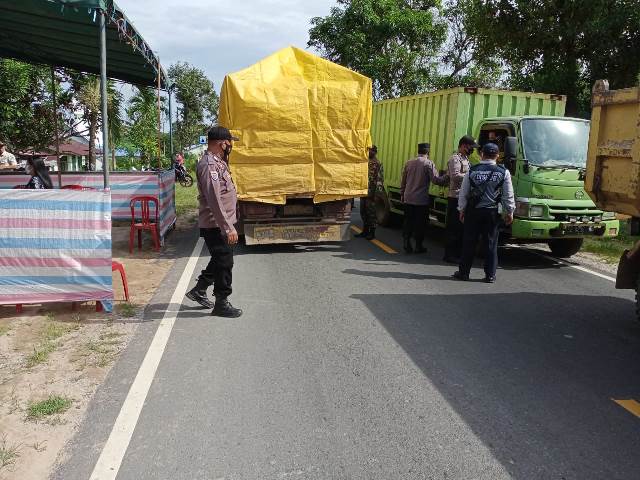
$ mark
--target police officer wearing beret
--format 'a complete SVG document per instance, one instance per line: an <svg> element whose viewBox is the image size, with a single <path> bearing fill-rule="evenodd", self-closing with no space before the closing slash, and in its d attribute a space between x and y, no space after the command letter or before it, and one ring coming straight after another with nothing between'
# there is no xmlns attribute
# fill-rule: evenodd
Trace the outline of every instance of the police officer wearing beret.
<svg viewBox="0 0 640 480"><path fill-rule="evenodd" d="M212 308L212 315L221 317L236 318L242 316L242 310L233 307L228 299L232 292L233 246L238 243L238 234L235 228L237 220L237 195L236 188L232 179L228 164L233 142L239 140L223 127L214 127L208 133L208 146L197 166L197 183L199 194L199 221L200 235L204 239L211 256L211 260L198 278L196 286L185 296L207 308ZM215 305L207 296L207 288L214 284Z"/></svg>
<svg viewBox="0 0 640 480"><path fill-rule="evenodd" d="M454 278L464 281L469 280L469 276L475 254L476 246L479 237L483 238L486 248L484 264L485 282L494 283L496 279L498 238L499 234L498 228L500 220L499 205L502 205L505 216L505 224L510 225L513 221L513 215L515 208L514 192L509 170L496 163L499 152L498 146L493 143L488 143L483 146L480 163L471 167L463 180L458 201L459 218L464 225L464 234L462 255L458 271L454 273Z"/></svg>

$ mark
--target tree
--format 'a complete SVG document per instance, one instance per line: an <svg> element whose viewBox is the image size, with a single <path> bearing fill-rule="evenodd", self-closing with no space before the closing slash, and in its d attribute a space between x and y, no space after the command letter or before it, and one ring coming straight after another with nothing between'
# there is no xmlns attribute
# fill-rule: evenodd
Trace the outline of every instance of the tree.
<svg viewBox="0 0 640 480"><path fill-rule="evenodd" d="M612 88L626 87L634 84L640 69L640 8L638 0L568 0L540 1L518 0L472 0L469 12L469 25L478 44L480 56L499 58L505 62L509 77L509 83L513 88L568 95L567 114L589 117L590 107L589 101L591 87L597 78L609 78Z"/></svg>
<svg viewBox="0 0 640 480"><path fill-rule="evenodd" d="M160 147L158 143L158 117L157 92L150 88L144 87L138 89L138 92L131 98L126 112L129 119L126 129L126 133L123 137L123 143L129 147L129 154L132 156L139 152L143 164L150 163L152 159L156 159L160 157Z"/></svg>
<svg viewBox="0 0 640 480"><path fill-rule="evenodd" d="M447 30L446 23L440 14L442 6L440 0L338 0L327 17L316 17L312 19L308 46L317 49L323 57L361 73L373 79L375 100L419 93L433 88L437 83L439 50L446 38Z"/></svg>
<svg viewBox="0 0 640 480"><path fill-rule="evenodd" d="M176 126L175 131L177 148L180 150L197 142L198 137L217 122L217 117L219 98L215 90L213 82L207 78L203 71L185 62L179 62L169 67L168 74L171 81L175 83L175 94L178 105Z"/></svg>
<svg viewBox="0 0 640 480"><path fill-rule="evenodd" d="M53 121L54 115L52 93L51 68L32 65L8 59L0 59L0 139L4 140L14 151L26 151L32 149L36 151L41 151L45 150L54 143L56 129ZM59 109L55 113L59 132L65 132L65 112L69 112L70 102L70 97L67 91L59 85L57 91Z"/></svg>
<svg viewBox="0 0 640 480"><path fill-rule="evenodd" d="M437 84L438 89L462 86L467 87L496 88L501 84L502 66L500 60L478 54L478 39L471 34L472 28L471 22L475 17L471 14L473 6L472 0L450 0L445 5L443 16L446 20L448 25L448 35L447 40L441 52L441 69Z"/></svg>

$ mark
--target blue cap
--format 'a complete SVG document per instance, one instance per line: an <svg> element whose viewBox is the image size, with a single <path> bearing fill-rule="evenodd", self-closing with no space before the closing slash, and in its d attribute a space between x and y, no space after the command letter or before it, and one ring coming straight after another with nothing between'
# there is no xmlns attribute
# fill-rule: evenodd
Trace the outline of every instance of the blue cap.
<svg viewBox="0 0 640 480"><path fill-rule="evenodd" d="M486 143L482 148L482 153L489 156L495 156L499 154L499 147L494 143Z"/></svg>

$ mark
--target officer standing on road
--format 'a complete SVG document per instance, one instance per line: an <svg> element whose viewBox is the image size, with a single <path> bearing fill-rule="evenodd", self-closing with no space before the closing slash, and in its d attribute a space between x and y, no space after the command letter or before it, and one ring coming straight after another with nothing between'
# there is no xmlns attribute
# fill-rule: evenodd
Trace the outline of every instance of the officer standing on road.
<svg viewBox="0 0 640 480"><path fill-rule="evenodd" d="M486 283L494 283L496 279L498 238L499 234L498 228L500 219L499 207L501 203L505 214L505 224L510 225L513 221L513 213L515 209L514 193L510 173L507 169L496 163L499 152L498 145L491 143L483 145L480 163L470 168L463 180L459 198L458 208L460 221L464 223L464 233L462 257L458 271L454 273L454 278L464 281L469 280L469 275L475 254L476 246L479 236L484 240L486 247L484 266Z"/></svg>
<svg viewBox="0 0 640 480"><path fill-rule="evenodd" d="M199 220L200 236L203 237L211 255L211 260L198 278L196 286L185 296L207 308L213 308L212 315L221 317L236 318L242 316L242 310L233 307L228 300L232 292L233 247L238 241L238 234L235 228L237 220L237 194L228 165L233 141L238 139L232 136L228 129L221 127L214 127L208 133L208 146L197 166L197 182L199 194ZM214 286L215 305L208 299L206 289L213 284Z"/></svg>
<svg viewBox="0 0 640 480"><path fill-rule="evenodd" d="M448 263L459 264L461 255L463 236L463 226L459 219L458 206L458 197L464 177L470 168L469 157L475 148L479 147L473 137L467 135L462 137L459 141L458 150L450 158L448 162L449 185L446 224L447 239L445 248L444 261Z"/></svg>
<svg viewBox="0 0 640 480"><path fill-rule="evenodd" d="M430 143L420 143L418 147L418 157L408 161L403 169L401 185L401 200L404 205L404 225L403 229L404 249L406 253L413 253L414 249L411 242L412 236L416 241L415 252L420 253L427 252L423 245L425 232L428 221L430 199L429 190L431 182L443 186L447 184L449 179L447 174L443 176L439 176L434 163L429 159Z"/></svg>
<svg viewBox="0 0 640 480"><path fill-rule="evenodd" d="M375 197L377 193L384 191L384 174L382 165L377 156L377 146L369 147L368 176L368 192L367 196L360 199L360 211L363 224L363 232L354 236L358 237L362 237L372 241L375 237L376 223L377 225Z"/></svg>

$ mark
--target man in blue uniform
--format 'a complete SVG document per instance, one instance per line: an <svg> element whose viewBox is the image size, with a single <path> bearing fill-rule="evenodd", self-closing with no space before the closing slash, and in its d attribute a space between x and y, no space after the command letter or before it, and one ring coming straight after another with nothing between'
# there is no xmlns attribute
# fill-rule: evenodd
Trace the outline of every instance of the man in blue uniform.
<svg viewBox="0 0 640 480"><path fill-rule="evenodd" d="M464 234L462 255L458 271L454 273L454 278L464 281L469 280L469 276L475 254L476 246L479 236L483 239L486 247L484 267L486 283L494 283L496 279L498 235L498 230L500 218L499 208L501 204L505 215L505 224L510 225L513 221L513 213L515 209L514 192L509 171L496 163L499 152L499 147L491 142L483 146L480 163L470 168L463 180L458 201L460 220L464 225Z"/></svg>

